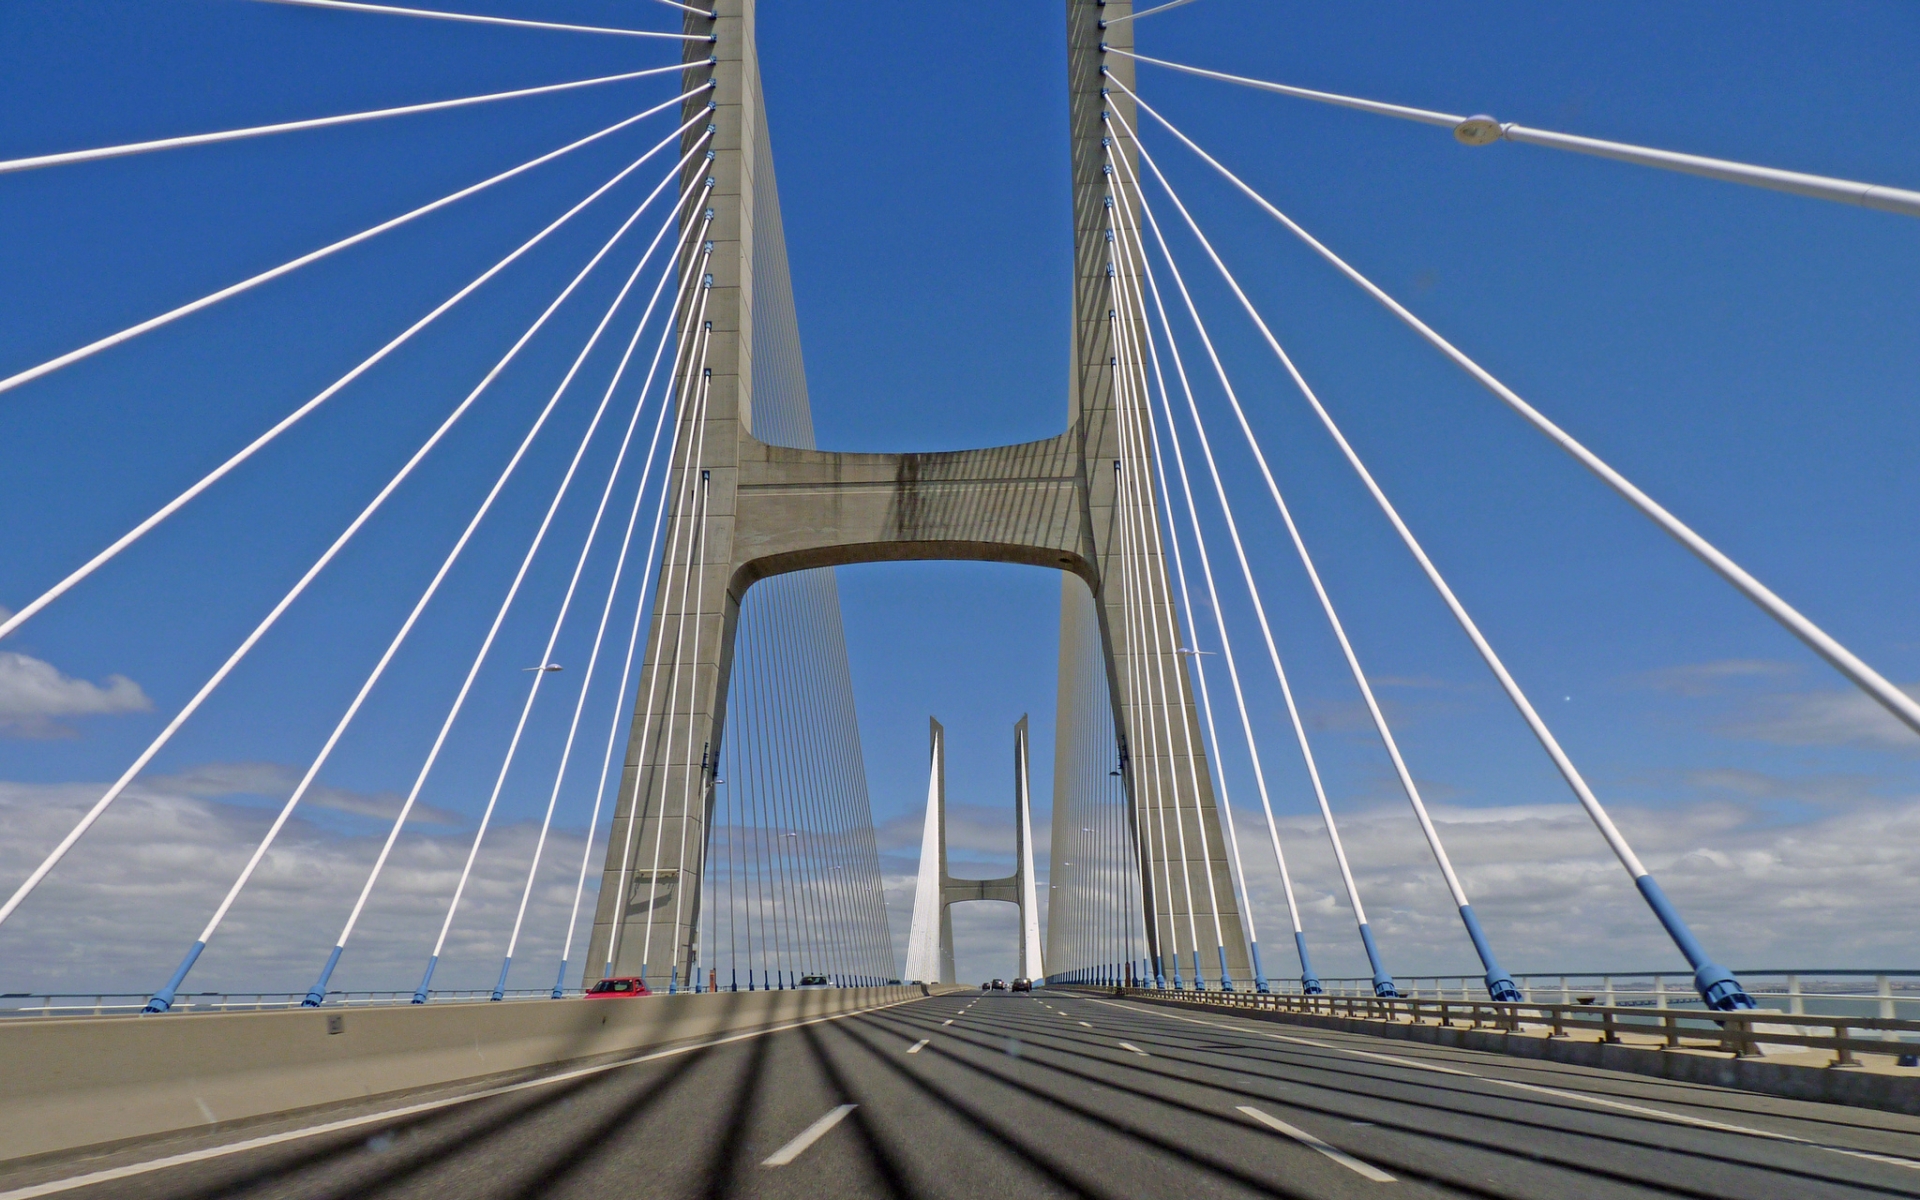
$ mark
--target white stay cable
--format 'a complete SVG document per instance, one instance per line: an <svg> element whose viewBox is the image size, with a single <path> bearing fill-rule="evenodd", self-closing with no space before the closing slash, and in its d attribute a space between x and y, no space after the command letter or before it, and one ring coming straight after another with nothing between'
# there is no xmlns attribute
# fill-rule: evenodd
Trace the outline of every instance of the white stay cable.
<svg viewBox="0 0 1920 1200"><path fill-rule="evenodd" d="M470 23L670 40L709 42L718 40L712 36L566 24L355 2L348 0L255 0L265 3L434 19Z"/></svg>
<svg viewBox="0 0 1920 1200"><path fill-rule="evenodd" d="M1300 935L1303 931L1286 861L1277 831L1258 746L1253 731L1230 638L1224 619L1207 546L1192 491L1177 423L1163 382L1161 390L1161 401L1187 511L1229 677L1288 906L1294 934ZM1198 410L1192 399L1192 389L1150 262L1143 257L1148 285L1180 384L1193 412ZM1204 699L1204 663L1196 665L1200 667ZM1242 867L1243 892L1246 878Z"/></svg>
<svg viewBox="0 0 1920 1200"><path fill-rule="evenodd" d="M407 818L437 760L514 601L533 558L550 524L554 513L569 484L586 445L584 438L510 585L428 752L384 844L345 924L336 946L336 952L344 947L388 859ZM604 246L524 336L522 343L531 336L626 231L624 226ZM610 308L547 402L552 405L564 394L614 311ZM424 1004L425 980L416 1000ZM484 816L480 832L484 833L486 822ZM446 928L444 924L440 937L444 941ZM465 883L466 873L463 869L461 884ZM491 815L491 800L486 814ZM431 978L431 963L426 974ZM466 866L470 871L471 855ZM453 910L450 905L449 922Z"/></svg>
<svg viewBox="0 0 1920 1200"><path fill-rule="evenodd" d="M1235 663L1219 609L1208 557L1184 463L1182 450L1165 382L1156 353L1155 368L1161 408L1165 418L1197 550L1201 560L1219 636L1240 711L1242 725L1274 844L1279 843L1254 742ZM1223 767L1221 773L1221 807L1226 817L1233 864L1239 881L1257 985L1264 990L1267 981L1259 958L1257 929L1251 893L1242 858ZM1218 752L1221 745L1211 706L1210 692L1195 625L1193 654L1209 742ZM1171 538L1183 605L1189 614L1194 613L1177 528ZM1300 932L1298 911L1284 857L1275 849L1294 932ZM1147 274L1164 335L1172 345L1172 332L1149 267ZM1163 492L1168 492L1163 462L1160 456L1156 421L1154 446ZM1183 388L1186 384L1181 367Z"/></svg>
<svg viewBox="0 0 1920 1200"><path fill-rule="evenodd" d="M43 362L0 379L0 392L8 391L270 281L444 207L600 139L713 87L708 83L559 148L462 189L322 247Z"/></svg>
<svg viewBox="0 0 1920 1200"><path fill-rule="evenodd" d="M1200 758L1196 756L1191 726L1177 688L1180 666L1174 665L1175 685L1168 683L1168 655L1178 653L1179 610L1174 607L1164 571L1165 550L1156 508L1152 502L1154 477L1146 477L1140 484L1150 499L1147 507L1152 541L1147 553L1158 557L1164 566L1149 576L1150 587L1156 582L1171 617L1176 647L1163 647L1159 622L1155 622L1156 672L1160 678L1163 706L1168 722L1168 754L1173 757L1172 726L1177 723L1192 779L1195 822L1202 853L1203 873L1225 982L1231 982L1226 977L1224 934L1219 911L1219 901L1212 872L1211 850L1199 801ZM1110 219L1110 227L1116 227L1128 268L1121 281L1128 303L1120 312L1128 341L1143 368L1150 363L1158 377L1159 364L1150 334L1134 323L1134 305L1138 303L1144 319L1144 302L1134 264L1136 251L1144 262L1144 249L1132 228L1133 214L1122 196L1123 223ZM1159 492L1169 506L1168 520L1171 525L1171 495L1166 491L1164 468L1152 448L1157 447L1157 435L1152 430L1152 395L1143 374L1140 378L1140 408L1132 415L1133 436L1139 458L1154 461ZM1195 930L1193 938L1197 952L1198 938ZM1190 906L1190 928L1193 923ZM1109 147L1108 158L1114 157Z"/></svg>
<svg viewBox="0 0 1920 1200"><path fill-rule="evenodd" d="M656 0L656 2L664 4L669 7L713 19L717 18L717 9L702 9L673 0Z"/></svg>
<svg viewBox="0 0 1920 1200"><path fill-rule="evenodd" d="M1120 427L1120 461L1124 464L1117 481L1125 490L1115 497L1122 516L1123 547L1131 547L1126 578L1131 622L1136 636L1134 667L1138 672L1137 701L1143 720L1146 746L1152 750L1151 796L1159 827L1162 874L1167 887L1166 904L1167 922L1173 933L1174 982L1180 983L1178 924L1170 894L1172 843L1168 840L1166 816L1167 797L1160 767L1158 716L1153 700L1153 678L1143 663L1152 650L1146 628L1152 618L1145 580L1146 536L1141 527L1138 469L1128 416L1139 403L1134 391L1136 364L1130 363L1124 333L1116 314L1120 303L1117 264L1110 263L1110 297L1115 307L1110 321L1115 352L1116 412ZM1182 876L1190 928L1189 948L1194 946L1192 893L1184 846L1184 829L1176 810L1175 829L1180 839ZM1170 772L1173 768L1170 752L1167 757Z"/></svg>
<svg viewBox="0 0 1920 1200"><path fill-rule="evenodd" d="M1500 964L1492 945L1471 906L1368 680L1274 478L1266 458L1235 395L1229 391L1228 400L1269 491L1364 700L1377 733L1392 762L1398 778L1443 877L1465 929L1486 970L1485 981L1493 1000L1516 1003L1524 996ZM1197 239L1251 312L1250 303L1144 146L1140 152ZM1318 406L1318 400L1262 320L1261 330L1298 387Z"/></svg>
<svg viewBox="0 0 1920 1200"><path fill-rule="evenodd" d="M165 138L81 150L46 154L0 161L1 174L251 138L469 106L589 87L685 70L689 64L675 63L667 66L560 83L424 103L206 133Z"/></svg>
<svg viewBox="0 0 1920 1200"><path fill-rule="evenodd" d="M1284 95L1452 129L1456 140L1473 147L1504 140L1544 146L1725 181L1912 216L1920 216L1920 191L1915 191L1538 129L1479 115L1466 117L1290 86L1179 64L1106 46L1106 51L1180 72Z"/></svg>
<svg viewBox="0 0 1920 1200"><path fill-rule="evenodd" d="M1199 939L1178 779L1178 758L1173 747L1173 708L1165 668L1169 648L1163 644L1162 623L1156 616L1159 599L1155 577L1162 573L1145 565L1157 559L1155 539L1159 527L1151 496L1152 477L1144 468L1146 453L1144 438L1140 435L1138 413L1151 410L1144 379L1145 358L1132 336L1130 292L1125 285L1126 273L1116 270L1111 291L1117 313L1116 332L1123 364L1132 359L1127 375L1127 408L1122 414L1121 437L1129 447L1135 469L1125 472L1132 499L1140 565L1135 572L1136 589L1143 592L1141 618L1143 625L1151 624L1150 651L1153 657L1153 673L1147 679L1150 727L1157 756L1160 750L1160 735L1164 732L1165 750L1189 932L1189 949L1193 956L1196 989L1204 984L1198 953ZM1197 775L1193 807L1198 821ZM1154 684L1159 684L1159 702L1153 703ZM1162 792L1162 820L1167 797ZM1117 259L1127 258L1123 245Z"/></svg>
<svg viewBox="0 0 1920 1200"><path fill-rule="evenodd" d="M1139 104L1145 110L1224 177L1453 362L1669 534L1905 724L1920 733L1920 703L1912 699L1571 436L1300 227L1144 103Z"/></svg>
<svg viewBox="0 0 1920 1200"><path fill-rule="evenodd" d="M672 408L670 390L663 393L644 464L607 594L588 667L588 677L590 681L618 591L639 515L651 480L662 431ZM555 986L556 993L562 991L593 848L593 834L604 799L606 776L610 766L615 731L618 726L618 714L624 703L634 644L637 639L638 614L636 613L635 636L630 639L625 665L616 694L616 716L614 728L610 733L588 826L589 833L586 840ZM638 393L640 406L651 390L665 348L674 331L674 322L670 319L664 323L647 375ZM588 690L583 681L562 759L562 775L571 752ZM687 273L668 312L676 315L691 288L692 275ZM712 218L706 215L684 249L702 240ZM643 600L654 544L649 542L641 586ZM711 192L711 183L702 188L700 203L704 203ZM656 540L660 523L656 520L654 533Z"/></svg>
<svg viewBox="0 0 1920 1200"><path fill-rule="evenodd" d="M697 511L699 495L695 480L704 463L705 408L708 353L711 339L710 323L705 317L711 292L703 271L710 260L704 256L699 324L693 333L698 343L697 366L680 380L681 411L691 422L683 468L675 496L674 533L662 571L660 602L670 604L673 581L666 571L685 536L688 557L680 578L680 597L671 670L668 676L665 716L660 743L660 758L642 785L641 772L647 763L652 706L662 661L656 657L650 682L648 715L644 722L629 829L643 816L642 800L651 795L653 775L661 775L660 806L648 878L650 891L646 931L643 935L642 977L649 962L654 913L653 897L657 894L667 795L666 769L670 766L672 729L677 711L678 692L686 623L686 600L691 591L697 527L689 524L688 507ZM666 617L657 607L655 616L663 636Z"/></svg>
<svg viewBox="0 0 1920 1200"><path fill-rule="evenodd" d="M638 638L649 600L646 590L655 564L654 555L669 498L673 498L675 519L665 556L659 563L660 587L670 590L671 582L666 572L677 550L683 526L679 516L683 494L673 486L675 453L679 452L682 462L691 462L691 436L682 444L683 417L689 411L683 366L692 371L696 355L704 345L705 312L710 291L702 287L692 321L683 328L692 335L679 338L666 386L671 396L678 380L680 402L674 405L675 432L670 445L646 567L636 601L634 622L626 659L630 669ZM644 759L636 764L635 786L624 836L620 870L616 878L616 902L603 971L610 974L616 961L624 928L624 916L636 833L651 786L641 778ZM641 754L649 743L660 669L657 658L650 673L646 705L642 719ZM615 701L615 711L606 749L609 763L623 715L626 711L626 675L623 671L623 685ZM704 278L712 249L704 249L697 268L688 272L687 279ZM607 763L603 761L602 786L607 772Z"/></svg>
<svg viewBox="0 0 1920 1200"><path fill-rule="evenodd" d="M700 664L704 594L706 535L705 525L710 512L710 482L708 470L701 469L695 511L695 530L689 567L695 578L695 603L692 615L693 641L688 676L687 732L683 762L683 791L675 881L674 939L670 954L670 969L677 972L682 944L679 934L686 884L686 846L691 802L694 798L693 782L696 776L691 749L699 696ZM701 765L697 772L703 809L707 793L707 754L703 753ZM701 410L703 422L711 383L703 370ZM690 946L689 976L694 968ZM701 881L697 875L693 883L697 889Z"/></svg>
<svg viewBox="0 0 1920 1200"><path fill-rule="evenodd" d="M1309 403L1370 492L1452 612L1543 745L1621 862L1635 879L1648 874L1642 864L1510 674L1363 463L1314 394L1293 369L1282 349L1279 353ZM1256 311L1253 317L1272 347L1278 345ZM1225 276L1248 311L1253 311L1230 274ZM1211 256L1211 246L1203 242Z"/></svg>
<svg viewBox="0 0 1920 1200"><path fill-rule="evenodd" d="M454 892L420 987L416 991L416 1002L424 1002L423 996L442 950L515 755L525 727L538 697L562 622L556 621L541 653L539 669L534 670L529 688ZM525 554L501 610L503 615L532 563L567 492L612 396L609 391L595 412ZM621 290L574 360L557 390L565 391L605 330L628 293L636 273Z"/></svg>
<svg viewBox="0 0 1920 1200"><path fill-rule="evenodd" d="M0 908L0 922L4 922L184 724L390 496L478 398L484 389L533 333L529 330L494 370L455 409L278 602L166 726ZM572 289L572 285L553 303L556 307Z"/></svg>
<svg viewBox="0 0 1920 1200"><path fill-rule="evenodd" d="M512 960L565 776L612 606L613 594L620 576L618 563L581 679L568 733L562 751L505 956L508 965ZM616 486L644 406L646 392L644 388L636 395L635 405L588 530L562 602L556 614L549 646L557 639ZM668 280L676 276L678 250L673 263L663 272L607 386L601 405L603 411L622 379ZM665 226L634 271L636 279L666 230ZM688 222L682 235L684 242L706 227L704 221L698 226ZM621 550L623 560L634 522L630 518ZM637 518L641 492L636 492L632 515ZM678 218L680 206L676 207L669 220ZM500 988L504 987L506 969L504 965ZM682 205L694 192L683 193ZM709 190L703 188L700 194L703 198Z"/></svg>
<svg viewBox="0 0 1920 1200"><path fill-rule="evenodd" d="M555 406L547 404L503 470L338 722L196 941L187 965L207 944L341 739L494 503ZM677 206L634 271L636 276L673 222ZM641 206L642 210L678 175L679 168L663 178Z"/></svg>
<svg viewBox="0 0 1920 1200"><path fill-rule="evenodd" d="M1190 632L1195 641L1191 655L1197 676L1202 709L1207 725L1207 740L1200 749L1211 743L1217 756L1220 744L1213 717L1202 652L1198 648L1198 623L1195 619L1173 504L1158 436L1158 422L1153 418L1150 394L1146 426L1160 494L1165 497L1168 507L1168 535L1181 596L1181 609L1188 614ZM1227 784L1221 771L1219 809L1225 817L1233 865L1233 873L1239 876L1248 935L1257 957L1257 935L1250 894L1247 890ZM1145 245L1141 241L1129 197L1117 188L1124 222L1123 236L1131 253L1136 255L1158 306L1159 299ZM1137 336L1145 343L1162 409L1171 417L1165 378L1151 326L1144 305L1145 295L1140 295L1141 311L1145 327ZM1214 904L1214 919L1217 943L1224 949L1224 937L1210 871L1208 877L1209 895ZM1189 742L1188 755L1197 781L1201 757L1196 757L1195 749ZM1170 336L1171 330L1165 324L1162 309L1162 330ZM1255 965L1260 984L1264 986L1264 976ZM1204 853L1205 828L1200 824ZM1191 514L1191 494L1187 498Z"/></svg>
<svg viewBox="0 0 1920 1200"><path fill-rule="evenodd" d="M687 467L683 472L675 511L676 545L683 528L687 531L687 558L682 571L673 660L668 680L666 711L662 728L660 760L654 765L661 778L661 795L653 856L649 873L650 894L657 894L668 797L667 780L671 765L671 742L677 713L687 619L686 602L692 591L700 552L701 512L705 494L698 481L704 472L704 448L710 369L707 364L711 340L710 322L704 317L711 288L703 282L698 373L683 381L682 396L691 387L694 392L693 403L684 406L693 422ZM646 932L643 936L642 966L650 961L651 936L655 925L653 907L650 902ZM697 667L689 684L689 723L691 719L691 696L697 694ZM676 875L674 885L677 893L683 881ZM694 621L697 640L698 624L696 612Z"/></svg>
<svg viewBox="0 0 1920 1200"><path fill-rule="evenodd" d="M334 948L329 967L323 971L315 990L324 994L324 984L349 939L368 900L381 875L409 815L460 713L510 607L518 585L518 578L498 610L424 761L343 926ZM523 345L615 243L610 240L520 340ZM549 399L546 410L551 411L565 390L564 383ZM505 366L505 360L494 369L495 374Z"/></svg>
<svg viewBox="0 0 1920 1200"><path fill-rule="evenodd" d="M1365 927L1367 920L1308 739L1259 594L1218 468L1196 404L1189 390L1187 397L1190 415L1241 570L1290 719L1357 923ZM1168 265L1188 313L1224 390L1231 390L1231 385L1189 292L1150 207L1143 205L1142 213Z"/></svg>
<svg viewBox="0 0 1920 1200"><path fill-rule="evenodd" d="M1111 19L1100 19L1097 27L1103 30L1120 24L1134 21L1194 2L1194 0L1167 0L1169 1L1153 7Z"/></svg>
<svg viewBox="0 0 1920 1200"><path fill-rule="evenodd" d="M9 634L234 469L418 333L422 329L552 233L665 146L673 143L695 121L689 121L599 188L374 353L46 591L0 623L0 639ZM416 216L615 131L660 109L654 108L528 163L328 248L193 303L0 381L0 392L137 335L324 254ZM711 85L686 93L689 97Z"/></svg>
<svg viewBox="0 0 1920 1200"><path fill-rule="evenodd" d="M1470 904L1356 654L1264 454L1235 393L1227 391L1230 406L1293 545L1368 710L1369 715L1442 874L1456 909ZM1250 312L1252 306L1149 152L1142 145L1140 153L1199 243ZM1318 399L1262 320L1260 330L1298 388L1319 408ZM1124 126L1126 119L1116 116Z"/></svg>
<svg viewBox="0 0 1920 1200"><path fill-rule="evenodd" d="M1156 978L1164 980L1168 927L1171 923L1170 873L1165 864L1164 820L1161 824L1162 860L1159 885L1154 884L1152 800L1139 771L1141 742L1131 720L1125 731L1128 739L1125 776L1136 813L1135 822L1143 842L1147 882L1152 889L1153 948L1158 952L1153 967ZM1139 665L1144 653L1136 628L1132 562L1130 546L1123 445L1117 449L1114 507L1119 523L1123 620L1127 662L1128 712L1144 715ZM1117 342L1110 332L1113 363L1113 397L1116 421L1120 420L1120 407L1126 403L1120 375ZM1174 931L1173 959L1178 962L1177 927ZM1168 916L1160 915L1163 903ZM1116 726L1123 724L1116 713Z"/></svg>

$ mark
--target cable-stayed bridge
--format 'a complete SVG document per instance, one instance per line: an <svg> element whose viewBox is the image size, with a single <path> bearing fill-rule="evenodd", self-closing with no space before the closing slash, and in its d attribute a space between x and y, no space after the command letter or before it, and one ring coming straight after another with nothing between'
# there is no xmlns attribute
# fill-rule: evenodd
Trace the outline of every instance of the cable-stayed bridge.
<svg viewBox="0 0 1920 1200"><path fill-rule="evenodd" d="M197 931L137 998L47 994L9 1018L5 1197L56 1194L585 1194L641 1174L657 1192L1134 1192L1143 1187L1327 1196L1392 1184L1492 1194L1905 1194L1920 1190L1910 1039L1886 970L1872 998L1730 969L1649 870L1591 779L1344 429L1255 297L1169 160L1185 155L1827 663L1856 693L1920 734L1920 703L1257 188L1153 98L1156 82L1181 77L1443 128L1465 148L1512 142L1776 192L1914 218L1920 192L1254 79L1138 51L1134 21L1173 8L1068 0L1065 27L1072 210L1072 373L1059 434L1008 446L902 453L820 450L814 435L752 0L638 5L618 24L332 0L265 0L322 23L450 22L500 36L625 40L644 64L552 83L0 160L0 185L122 158L275 145L316 132L587 92L644 95L615 121L37 359L0 364L0 405L148 350L411 226L590 154L612 165L468 277L214 452L198 443L135 523L79 547L47 578L13 579L0 635L24 646L42 615L97 598L220 492L273 469L336 408L447 332L560 246L581 250L525 314L509 307L472 378L412 380L415 427L370 458L384 471L308 558L269 580L237 643L180 649L193 682L158 704L163 719L59 825L8 835L28 861L0 906L0 937L28 938L51 904L112 912L115 880L87 855L136 807L173 745L315 606L355 606L328 581L392 524L437 530L386 568L407 594L396 621L329 650L353 683L259 822L245 854L179 866L218 887ZM1512 973L1475 909L1335 586L1326 582L1248 407L1278 384L1303 404L1611 856L1673 964L1601 986ZM1058 573L1060 642L1046 882L1039 880L1026 719L1014 730L1014 875L982 881L948 875L944 732L936 721L906 958L898 958L862 750L835 568L897 561L990 561ZM1455 956L1478 967L1445 983L1411 980L1371 921L1316 727L1289 674L1291 640L1255 565L1278 555L1296 563L1447 899ZM311 951L306 990L244 1000L194 983L236 941L300 821L348 802L324 781L424 651L455 664L424 725L346 887L294 887L338 932ZM1016 903L1026 996L959 988L948 905L977 899ZM415 496L502 394L532 399L460 504ZM1305 794L1340 885L1323 909L1298 893L1289 864L1321 848L1285 840L1275 804ZM405 984L347 990L373 919L420 943ZM418 849L450 774L479 800L472 830ZM1323 977L1308 942L1337 920L1368 976ZM444 968L470 971L480 924L499 920L490 987L449 986ZM1244 379L1220 348L1227 324L1258 339L1270 379ZM9 947L7 985L26 998L40 963ZM8 667L81 694L48 664L20 653ZM504 815L532 792L527 838L503 836ZM433 629L449 605L478 614L469 632ZM123 678L88 703L137 707ZM1221 465L1229 451L1252 462L1251 488ZM490 554L506 565L485 583L469 564Z"/></svg>

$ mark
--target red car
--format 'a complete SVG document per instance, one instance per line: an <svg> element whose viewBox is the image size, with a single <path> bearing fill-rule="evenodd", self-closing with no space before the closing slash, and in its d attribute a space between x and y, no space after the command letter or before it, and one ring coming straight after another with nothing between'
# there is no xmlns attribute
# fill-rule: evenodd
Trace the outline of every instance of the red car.
<svg viewBox="0 0 1920 1200"><path fill-rule="evenodd" d="M585 994L585 998L631 998L648 996L652 994L640 977L616 977L604 979L595 983Z"/></svg>

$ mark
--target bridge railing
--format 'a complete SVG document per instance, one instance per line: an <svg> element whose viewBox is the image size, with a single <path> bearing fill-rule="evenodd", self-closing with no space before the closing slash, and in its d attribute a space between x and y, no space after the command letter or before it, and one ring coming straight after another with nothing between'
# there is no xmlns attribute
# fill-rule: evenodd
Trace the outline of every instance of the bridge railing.
<svg viewBox="0 0 1920 1200"><path fill-rule="evenodd" d="M1606 1044L1631 1041L1677 1049L1714 1050L1755 1058L1772 1048L1832 1052L1831 1067L1858 1067L1861 1054L1898 1056L1902 1065L1920 1065L1920 1020L1824 1014L1794 1014L1764 1009L1707 1014L1698 1010L1549 1002L1497 1002L1485 999L1383 998L1367 995L1184 991L1118 988L1116 994L1218 1008L1280 1012L1378 1022L1496 1030L1561 1038L1590 1034Z"/></svg>
<svg viewBox="0 0 1920 1200"><path fill-rule="evenodd" d="M41 993L0 993L0 1017L60 1017L121 1015L143 1012L151 993ZM208 993L179 996L170 1012L198 1012L262 1011L300 1007L307 993ZM412 990L388 991L334 991L326 994L326 1007L370 1007L412 1003ZM466 1003L491 1001L491 988L435 991L429 996L432 1003ZM551 996L551 988L507 990L504 999L526 999ZM577 997L583 994L579 989L569 989L562 997Z"/></svg>
<svg viewBox="0 0 1920 1200"><path fill-rule="evenodd" d="M1779 1009L1790 1014L1920 1019L1920 969L1798 969L1736 971L1746 990L1764 1007ZM1515 980L1527 1001L1639 1008L1703 1008L1690 974L1682 972L1613 972L1515 974ZM1469 1000L1485 994L1485 983L1479 975L1399 976L1395 982L1403 994L1412 998ZM1370 977L1341 977L1321 979L1329 994L1352 996L1374 994ZM1275 980L1276 990L1298 994L1298 982Z"/></svg>

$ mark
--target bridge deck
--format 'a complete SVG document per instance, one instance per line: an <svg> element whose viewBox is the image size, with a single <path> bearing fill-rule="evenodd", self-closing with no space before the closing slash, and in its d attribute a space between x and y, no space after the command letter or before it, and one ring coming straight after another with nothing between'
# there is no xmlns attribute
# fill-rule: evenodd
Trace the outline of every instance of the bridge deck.
<svg viewBox="0 0 1920 1200"><path fill-rule="evenodd" d="M85 1197L492 1197L1237 1195L1346 1196L1371 1193L1391 1174L1397 1194L1537 1197L1920 1195L1920 1118L1774 1098L1470 1051L1389 1043L1371 1038L1047 992L1037 997L954 995L703 1047L642 1063L229 1154L218 1151L262 1128L171 1139L0 1174L0 1199L57 1193ZM138 1170L153 1158L202 1150L212 1156L159 1170ZM59 1181L128 1167L138 1172L75 1187ZM822 1131L823 1120L848 1103L857 1106ZM386 1098L365 1117L406 1102Z"/></svg>

